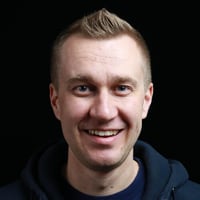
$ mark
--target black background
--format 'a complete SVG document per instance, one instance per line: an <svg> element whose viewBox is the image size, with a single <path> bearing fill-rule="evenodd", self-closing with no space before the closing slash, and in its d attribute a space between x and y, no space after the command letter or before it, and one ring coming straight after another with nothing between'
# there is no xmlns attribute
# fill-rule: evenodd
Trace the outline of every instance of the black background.
<svg viewBox="0 0 200 200"><path fill-rule="evenodd" d="M151 108L147 119L144 120L143 129L140 137L150 143L165 156L179 160L186 166L192 180L200 182L200 170L199 154L200 150L199 137L199 113L200 109L199 98L199 51L199 21L198 6L191 1L183 3L162 2L153 4L148 1L128 1L93 1L75 0L71 1L8 1L1 5L1 61L0 73L1 95L1 121L0 144L0 185L5 184L17 178L31 154L40 146L50 140L61 135L59 123L55 118L50 107L48 90L50 50L52 43L58 33L72 21L100 7L106 7L128 21L142 33L148 44L151 52L153 77L155 91Z"/></svg>

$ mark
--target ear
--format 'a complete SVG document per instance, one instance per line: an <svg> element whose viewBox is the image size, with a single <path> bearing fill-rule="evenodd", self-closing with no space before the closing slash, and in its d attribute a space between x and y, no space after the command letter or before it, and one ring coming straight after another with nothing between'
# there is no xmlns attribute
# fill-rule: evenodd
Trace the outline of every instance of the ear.
<svg viewBox="0 0 200 200"><path fill-rule="evenodd" d="M55 87L51 82L49 85L49 91L50 103L53 110L54 114L59 121L60 119L60 109L59 102L58 93Z"/></svg>
<svg viewBox="0 0 200 200"><path fill-rule="evenodd" d="M146 91L144 98L143 106L143 110L142 117L143 119L146 118L151 104L153 96L153 83L150 83Z"/></svg>

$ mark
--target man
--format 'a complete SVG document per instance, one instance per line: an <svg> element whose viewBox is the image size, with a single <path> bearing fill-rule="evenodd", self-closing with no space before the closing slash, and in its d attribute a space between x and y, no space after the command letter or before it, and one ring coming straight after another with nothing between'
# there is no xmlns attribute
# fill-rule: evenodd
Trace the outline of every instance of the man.
<svg viewBox="0 0 200 200"><path fill-rule="evenodd" d="M49 88L51 105L56 118L60 121L63 134L62 140L46 146L39 151L32 157L23 171L19 180L4 187L0 190L0 199L37 199L43 200L52 199L59 200L64 199L97 200L154 200L158 199L193 200L200 200L200 184L191 181L185 168L179 161L167 159L145 142L138 140L142 127L142 120L146 118L152 101L153 93L153 84L151 74L150 57L148 48L142 36L127 22L103 8L75 22L58 36L53 45L51 71L51 82Z"/></svg>

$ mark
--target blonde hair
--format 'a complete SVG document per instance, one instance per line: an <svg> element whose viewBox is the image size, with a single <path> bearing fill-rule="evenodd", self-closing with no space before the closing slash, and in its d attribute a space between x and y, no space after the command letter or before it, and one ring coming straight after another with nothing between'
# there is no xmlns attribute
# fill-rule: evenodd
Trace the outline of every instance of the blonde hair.
<svg viewBox="0 0 200 200"><path fill-rule="evenodd" d="M115 14L110 12L107 9L103 8L101 9L83 17L83 18L79 19L72 24L66 29L59 34L54 42L52 50L51 66L50 71L50 77L53 84L58 88L58 71L60 51L62 46L66 40L68 38L72 35L76 34L80 34L87 38L98 39L104 39L118 36L123 34L127 34L135 40L141 51L143 55L145 63L144 69L145 81L145 87L152 81L151 72L150 53L145 41L141 34L132 26L126 21L122 19Z"/></svg>

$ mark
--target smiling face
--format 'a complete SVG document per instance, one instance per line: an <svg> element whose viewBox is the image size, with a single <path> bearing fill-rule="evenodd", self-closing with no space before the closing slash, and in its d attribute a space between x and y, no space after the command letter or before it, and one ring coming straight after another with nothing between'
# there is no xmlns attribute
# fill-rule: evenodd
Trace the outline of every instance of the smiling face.
<svg viewBox="0 0 200 200"><path fill-rule="evenodd" d="M109 169L120 165L124 160L133 159L133 146L138 138L142 125L142 121L146 116L152 99L153 89L152 83L148 88L144 88L143 58L139 49L133 39L125 35L113 38L100 40L87 39L79 35L75 35L67 39L61 49L58 89L56 90L54 86L50 83L50 98L52 107L56 117L60 120L64 136L69 146L69 158L74 161L91 169L102 169L106 167Z"/></svg>

